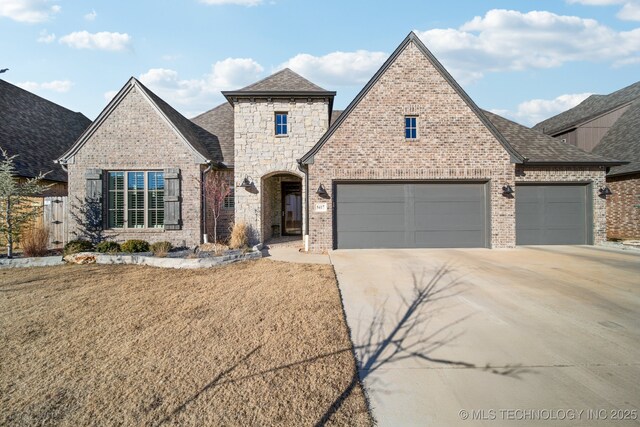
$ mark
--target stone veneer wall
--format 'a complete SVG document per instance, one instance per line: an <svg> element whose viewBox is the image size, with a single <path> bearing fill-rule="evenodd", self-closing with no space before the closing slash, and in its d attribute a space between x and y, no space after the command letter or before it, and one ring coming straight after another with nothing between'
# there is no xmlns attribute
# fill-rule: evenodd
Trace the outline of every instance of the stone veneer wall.
<svg viewBox="0 0 640 427"><path fill-rule="evenodd" d="M253 243L262 241L271 234L263 236L264 222L262 187L266 179L279 172L288 172L302 179L302 173L298 168L297 159L301 158L320 138L328 129L328 101L323 99L270 100L262 99L255 100L241 99L234 103L234 126L235 152L234 161L236 186L247 176L251 178L255 187L252 192L236 187L235 210L236 221L244 221L253 228ZM275 112L288 112L288 136L275 136ZM302 191L305 195L305 184L303 179Z"/></svg>
<svg viewBox="0 0 640 427"><path fill-rule="evenodd" d="M541 183L574 182L592 182L593 224L593 232L594 244L599 244L606 240L607 227L606 214L607 201L599 196L598 189L604 187L605 183L605 169L597 167L542 167L524 166L518 165L516 168L516 183L537 182ZM517 186L514 195L517 199Z"/></svg>
<svg viewBox="0 0 640 427"><path fill-rule="evenodd" d="M179 168L181 172L182 220L182 230L144 229L119 229L106 232L113 239L120 242L130 239L142 239L150 242L169 241L178 246L195 246L201 242L201 195L199 181L204 166L197 163L192 152L141 93L134 87L83 146L74 157L72 162L68 166L70 206L76 203L76 197L83 201L86 193L85 174L87 169L98 168L104 171L133 170L161 170L165 168ZM77 225L70 219L70 238L74 238L72 233Z"/></svg>
<svg viewBox="0 0 640 427"><path fill-rule="evenodd" d="M506 184L514 185L514 168L509 155L500 143L414 44L410 43L315 156L314 164L309 165L311 190L323 184L332 197L332 183L337 180L477 180L490 181L491 228L491 248L515 247L515 200L502 196L501 187ZM333 205L329 200L327 212L313 212L314 203L326 201L311 191L310 204L310 250L318 253L333 247L332 224ZM418 115L418 140L404 140L404 115Z"/></svg>
<svg viewBox="0 0 640 427"><path fill-rule="evenodd" d="M613 194L607 197L607 237L613 239L640 239L640 172L636 174L607 178L607 184Z"/></svg>

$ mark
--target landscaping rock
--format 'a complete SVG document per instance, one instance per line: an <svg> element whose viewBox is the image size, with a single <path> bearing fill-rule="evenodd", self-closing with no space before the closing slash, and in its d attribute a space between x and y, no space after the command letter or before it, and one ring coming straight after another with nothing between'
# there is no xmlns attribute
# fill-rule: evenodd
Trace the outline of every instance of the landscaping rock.
<svg viewBox="0 0 640 427"><path fill-rule="evenodd" d="M22 257L9 259L7 258L0 258L0 268L14 268L37 267L45 267L59 265L63 264L63 260L61 256L57 256L37 257Z"/></svg>
<svg viewBox="0 0 640 427"><path fill-rule="evenodd" d="M67 255L63 258L65 262L73 264L91 264L96 263L97 257L98 256L96 253L88 252L81 252L79 253Z"/></svg>

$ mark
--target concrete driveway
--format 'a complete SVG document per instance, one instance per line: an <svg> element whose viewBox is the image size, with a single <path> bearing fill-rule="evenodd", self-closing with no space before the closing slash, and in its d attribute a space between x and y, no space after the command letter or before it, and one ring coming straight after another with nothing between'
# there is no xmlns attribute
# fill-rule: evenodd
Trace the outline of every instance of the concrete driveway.
<svg viewBox="0 0 640 427"><path fill-rule="evenodd" d="M381 426L506 425L638 425L640 406L640 253L591 247L541 246L502 250L338 250L330 254L338 279L359 363L374 415Z"/></svg>

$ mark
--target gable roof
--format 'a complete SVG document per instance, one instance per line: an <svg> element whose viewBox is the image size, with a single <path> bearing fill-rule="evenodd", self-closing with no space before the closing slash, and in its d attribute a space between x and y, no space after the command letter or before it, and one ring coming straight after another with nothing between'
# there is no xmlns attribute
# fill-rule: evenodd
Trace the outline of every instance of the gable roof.
<svg viewBox="0 0 640 427"><path fill-rule="evenodd" d="M191 119L192 123L193 122L217 137L220 145L222 157L221 161L228 167L234 166L234 110L232 105L226 102Z"/></svg>
<svg viewBox="0 0 640 427"><path fill-rule="evenodd" d="M414 32L410 32L407 36L342 113L337 118L321 138L298 162L302 164L308 164L313 163L313 157L347 118L371 89L391 66L397 58L410 43L414 43L441 75L450 85L476 115L479 119L501 144L510 155L513 162L521 164L524 160L524 156L517 152L500 133L436 58L426 47Z"/></svg>
<svg viewBox="0 0 640 427"><path fill-rule="evenodd" d="M72 111L0 79L0 147L6 150L9 155L17 155L14 163L19 176L30 178L48 172L46 179L61 182L67 182L67 175L60 165L53 163L57 158L72 145L81 133L91 124L91 120L80 113Z"/></svg>
<svg viewBox="0 0 640 427"><path fill-rule="evenodd" d="M612 157L627 160L629 164L613 167L610 171L608 176L620 175L640 172L640 101L636 101L630 107L614 124L606 133L598 145L591 152L604 156Z"/></svg>
<svg viewBox="0 0 640 427"><path fill-rule="evenodd" d="M82 134L73 146L58 159L63 164L78 151L95 132L131 90L135 87L139 88L141 92L156 109L188 147L192 150L198 160L203 163L211 161L218 162L222 161L222 155L218 138L186 118L136 79L132 76L129 80L98 116L91 126Z"/></svg>
<svg viewBox="0 0 640 427"><path fill-rule="evenodd" d="M564 143L558 139L526 127L490 112L484 110L484 113L500 132L519 153L526 157L526 164L532 165L539 164L605 165L620 165L622 162L604 156L584 151L570 144Z"/></svg>
<svg viewBox="0 0 640 427"><path fill-rule="evenodd" d="M331 104L336 93L335 91L328 91L315 84L289 69L285 68L257 82L243 88L236 90L221 92L232 105L235 99L240 98L254 97L285 96L316 97L329 97Z"/></svg>
<svg viewBox="0 0 640 427"><path fill-rule="evenodd" d="M607 95L592 95L576 106L564 112L536 124L533 128L551 135L573 128L580 124L588 121L640 98L640 81Z"/></svg>

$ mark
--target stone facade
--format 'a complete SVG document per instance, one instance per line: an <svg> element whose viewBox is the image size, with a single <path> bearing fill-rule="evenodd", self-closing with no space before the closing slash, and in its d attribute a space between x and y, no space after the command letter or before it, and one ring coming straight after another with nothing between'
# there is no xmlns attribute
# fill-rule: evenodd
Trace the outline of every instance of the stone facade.
<svg viewBox="0 0 640 427"><path fill-rule="evenodd" d="M329 104L325 99L292 99L283 100L253 99L238 99L234 106L234 162L236 187L246 177L250 178L254 185L252 189L236 188L235 207L235 221L243 221L252 227L254 242L260 242L271 236L272 212L263 208L263 186L267 179L277 174L287 173L302 180L302 172L298 169L297 159L301 158L320 138L328 130ZM286 112L288 116L288 134L284 136L275 136L275 112ZM303 179L301 192L305 194L305 184Z"/></svg>
<svg viewBox="0 0 640 427"><path fill-rule="evenodd" d="M515 247L515 200L502 196L501 186L515 183L514 167L506 150L453 88L440 74L412 41L406 47L314 157L314 163L309 165L310 188L317 188L321 183L331 195L332 184L338 180L473 180L490 182L491 228L491 248ZM318 253L333 248L332 223L332 203L328 203L328 212L310 212L310 250ZM417 115L418 136L417 140L405 140L404 135L404 115ZM327 201L312 192L309 205Z"/></svg>
<svg viewBox="0 0 640 427"><path fill-rule="evenodd" d="M570 182L578 182L591 183L592 193L593 223L593 236L594 244L600 244L606 240L607 234L607 219L606 215L607 201L599 196L598 190L605 186L605 180L606 170L602 167L553 167L547 166L543 167L521 166L516 166L516 183L547 183ZM514 196L517 198L517 186L516 189ZM515 217L515 211L511 214Z"/></svg>
<svg viewBox="0 0 640 427"><path fill-rule="evenodd" d="M607 177L607 185L612 193L607 199L607 236L611 239L640 239L640 172L632 175L627 175L616 177Z"/></svg>
<svg viewBox="0 0 640 427"><path fill-rule="evenodd" d="M145 171L162 170L166 168L179 168L181 177L181 195L182 201L181 211L182 225L180 230L148 229L123 229L107 230L107 235L120 242L130 239L142 239L150 242L169 241L178 246L195 246L201 242L201 195L199 181L204 166L197 162L192 152L138 88L134 86L105 120L88 139L83 147L68 162L69 205L77 205L77 200L84 200L86 192L86 184L85 171L94 168L105 171ZM76 224L70 221L70 233L76 232Z"/></svg>

